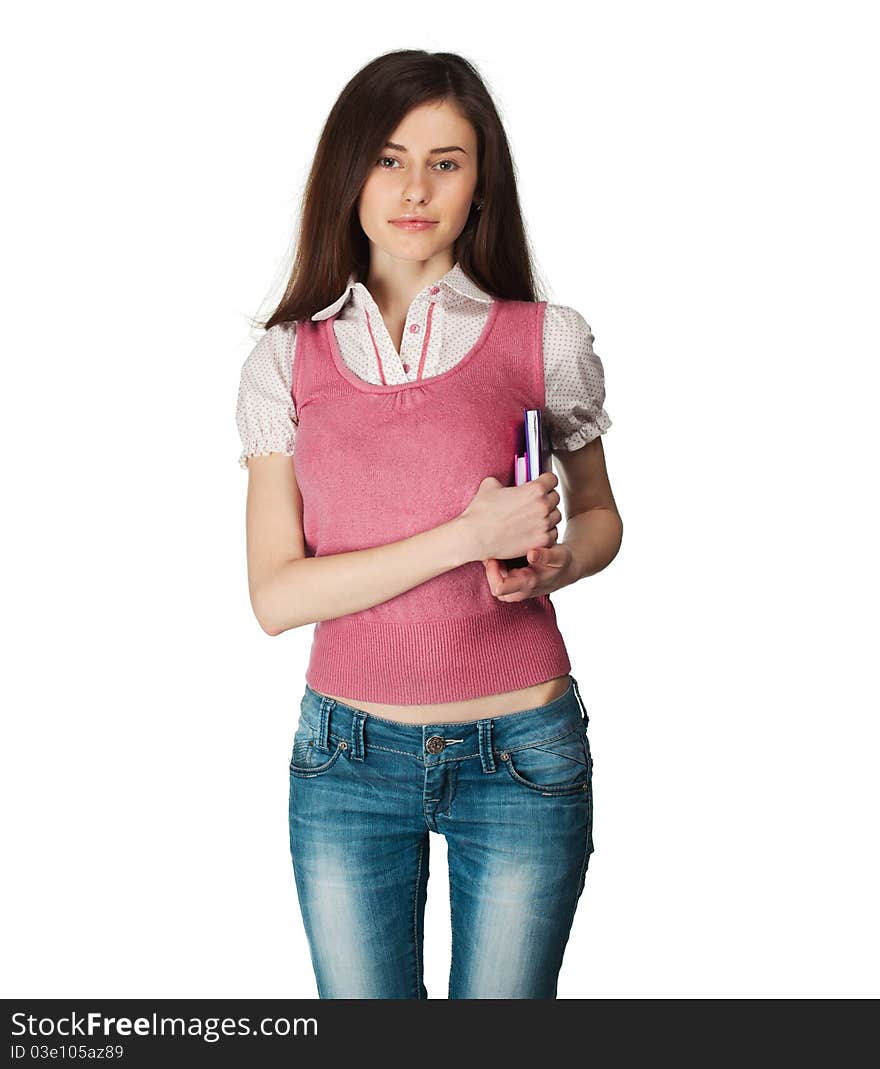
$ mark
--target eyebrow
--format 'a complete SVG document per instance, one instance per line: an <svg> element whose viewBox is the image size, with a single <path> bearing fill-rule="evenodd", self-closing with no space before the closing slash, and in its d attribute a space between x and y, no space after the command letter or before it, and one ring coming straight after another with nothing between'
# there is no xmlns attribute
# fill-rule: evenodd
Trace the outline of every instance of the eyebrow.
<svg viewBox="0 0 880 1069"><path fill-rule="evenodd" d="M458 146L455 145L429 149L429 154L434 154L454 152L460 152L467 154L466 150ZM398 151L407 152L406 147L389 141L382 147L394 149Z"/></svg>

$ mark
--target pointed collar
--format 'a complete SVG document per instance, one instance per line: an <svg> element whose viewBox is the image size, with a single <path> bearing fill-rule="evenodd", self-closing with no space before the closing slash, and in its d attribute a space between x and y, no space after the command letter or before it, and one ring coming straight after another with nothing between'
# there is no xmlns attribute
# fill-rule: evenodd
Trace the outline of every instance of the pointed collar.
<svg viewBox="0 0 880 1069"><path fill-rule="evenodd" d="M436 283L458 294L475 301L491 303L493 299L491 295L476 284L466 274L457 261L453 267ZM334 302L310 317L314 321L330 318L339 312L353 293L363 296L365 294L369 296L369 292L365 286L356 280L356 275L352 273L343 292ZM427 293L433 283L428 285L422 293Z"/></svg>

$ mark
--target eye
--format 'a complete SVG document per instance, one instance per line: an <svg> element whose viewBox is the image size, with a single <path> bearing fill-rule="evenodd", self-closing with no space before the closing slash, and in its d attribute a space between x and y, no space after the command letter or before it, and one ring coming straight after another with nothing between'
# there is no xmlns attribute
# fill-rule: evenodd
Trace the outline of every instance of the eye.
<svg viewBox="0 0 880 1069"><path fill-rule="evenodd" d="M450 165L443 168L443 173L449 173L455 170L460 169L460 165L456 161L450 160L442 160L437 162L434 166L439 167L443 164ZM377 166L381 169L394 169L392 166L383 166L387 161L396 165L398 161L394 157L384 156L377 159Z"/></svg>

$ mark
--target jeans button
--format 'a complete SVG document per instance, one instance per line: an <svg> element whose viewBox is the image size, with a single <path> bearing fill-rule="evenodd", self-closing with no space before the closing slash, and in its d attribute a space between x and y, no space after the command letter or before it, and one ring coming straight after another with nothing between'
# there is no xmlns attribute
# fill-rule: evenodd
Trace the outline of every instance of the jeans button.
<svg viewBox="0 0 880 1069"><path fill-rule="evenodd" d="M446 745L446 740L440 736L431 736L426 743L426 750L432 754L436 754L442 751Z"/></svg>

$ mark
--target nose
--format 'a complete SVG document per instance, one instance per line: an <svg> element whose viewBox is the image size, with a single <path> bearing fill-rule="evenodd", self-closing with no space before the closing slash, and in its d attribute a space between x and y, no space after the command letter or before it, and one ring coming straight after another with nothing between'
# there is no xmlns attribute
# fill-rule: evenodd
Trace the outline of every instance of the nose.
<svg viewBox="0 0 880 1069"><path fill-rule="evenodd" d="M405 190L404 193L403 198L406 202L413 203L421 203L425 201L426 197L424 189L420 189L419 187L413 187Z"/></svg>

